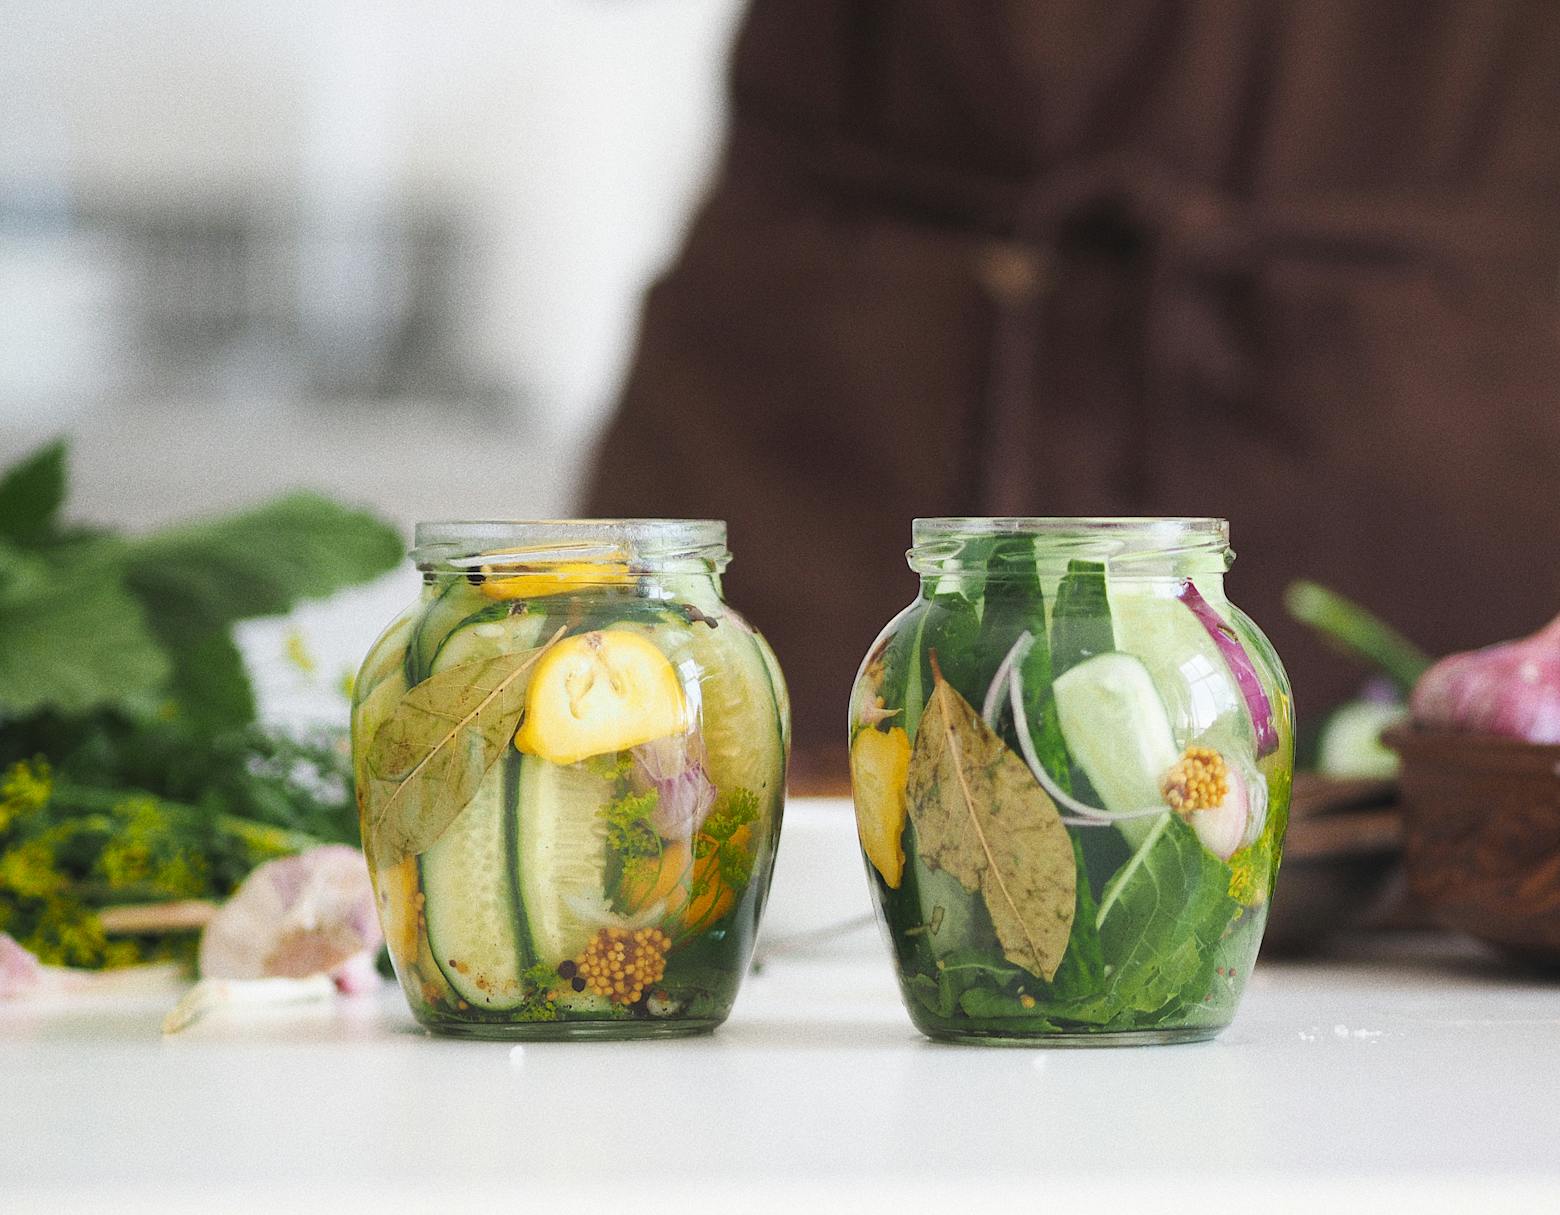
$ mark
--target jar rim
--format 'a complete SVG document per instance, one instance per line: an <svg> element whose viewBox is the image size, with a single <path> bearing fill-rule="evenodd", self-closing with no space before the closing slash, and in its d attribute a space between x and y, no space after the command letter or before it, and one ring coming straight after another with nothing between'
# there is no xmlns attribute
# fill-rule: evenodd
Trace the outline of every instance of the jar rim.
<svg viewBox="0 0 1560 1215"><path fill-rule="evenodd" d="M462 569L478 566L499 551L512 560L505 564L542 565L567 562L622 561L644 569L701 566L720 571L729 562L726 521L710 519L627 518L553 519L539 519L422 521L416 524L411 558L419 567L446 566Z"/></svg>
<svg viewBox="0 0 1560 1215"><path fill-rule="evenodd" d="M1063 567L1072 559L1104 560L1120 565L1123 575L1144 574L1166 563L1204 569L1227 569L1234 556L1229 547L1229 521L1213 516L949 516L916 518L912 525L913 544L906 554L912 568L923 575L938 576L970 570L984 564L980 542L1004 538L1028 540L1035 544L1037 564Z"/></svg>
<svg viewBox="0 0 1560 1215"><path fill-rule="evenodd" d="M1162 539L1207 537L1228 540L1228 519L1210 516L943 516L939 517L919 517L913 520L912 537L915 542L961 536L1031 535L1040 536L1096 535L1121 537L1139 533L1145 538Z"/></svg>

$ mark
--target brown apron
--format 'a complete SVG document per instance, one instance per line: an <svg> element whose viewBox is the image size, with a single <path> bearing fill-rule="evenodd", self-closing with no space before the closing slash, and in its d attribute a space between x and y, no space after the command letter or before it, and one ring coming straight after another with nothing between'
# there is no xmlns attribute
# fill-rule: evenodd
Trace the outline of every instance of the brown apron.
<svg viewBox="0 0 1560 1215"><path fill-rule="evenodd" d="M1269 632L1292 674L1302 716L1346 695L1360 676L1285 618L1279 597L1290 578L1315 577L1377 608L1433 652L1463 648L1531 631L1560 608L1560 4L1457 0L1190 0L872 3L865 0L756 0L736 50L733 127L721 174L674 267L649 293L637 355L618 415L604 437L588 498L592 513L718 516L731 522L730 596L771 638L793 687L799 776L843 770L846 698L856 666L877 631L915 592L903 559L912 516L946 514L1210 514L1230 517L1237 553L1229 593Z"/></svg>

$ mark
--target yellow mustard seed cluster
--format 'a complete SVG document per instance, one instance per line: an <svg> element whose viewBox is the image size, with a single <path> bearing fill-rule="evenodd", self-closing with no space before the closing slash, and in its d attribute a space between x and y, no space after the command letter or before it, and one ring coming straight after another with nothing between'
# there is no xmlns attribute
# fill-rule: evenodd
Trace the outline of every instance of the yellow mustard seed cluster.
<svg viewBox="0 0 1560 1215"><path fill-rule="evenodd" d="M673 943L665 933L655 927L633 930L617 927L603 927L576 959L559 967L559 974L570 980L575 989L608 998L625 1006L637 1003L644 995L647 988L661 980L666 970L666 953Z"/></svg>
<svg viewBox="0 0 1560 1215"><path fill-rule="evenodd" d="M1166 803L1179 814L1186 815L1194 811L1211 809L1221 804L1229 792L1228 769L1224 757L1212 748L1194 746L1187 749L1181 759L1170 768L1161 782L1161 792Z"/></svg>

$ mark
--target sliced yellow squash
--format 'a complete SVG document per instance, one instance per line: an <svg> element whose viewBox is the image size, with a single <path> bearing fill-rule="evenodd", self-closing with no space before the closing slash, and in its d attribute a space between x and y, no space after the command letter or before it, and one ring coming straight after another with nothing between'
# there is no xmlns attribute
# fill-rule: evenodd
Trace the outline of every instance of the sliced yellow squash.
<svg viewBox="0 0 1560 1215"><path fill-rule="evenodd" d="M398 967L411 967L416 960L419 948L421 900L416 858L408 857L398 864L375 872L371 870L380 919L391 954Z"/></svg>
<svg viewBox="0 0 1560 1215"><path fill-rule="evenodd" d="M560 765L572 764L593 756L617 752L649 741L687 731L693 724L680 676L663 653L646 637L626 630L609 629L570 636L552 647L538 662L528 690L526 712L513 741L516 749Z"/></svg>
<svg viewBox="0 0 1560 1215"><path fill-rule="evenodd" d="M513 600L542 598L581 590L588 586L605 586L627 585L633 581L627 563L622 561L598 562L560 562L546 563L533 568L507 574L502 563L486 564L481 567L484 577L479 587L482 595L495 600Z"/></svg>
<svg viewBox="0 0 1560 1215"><path fill-rule="evenodd" d="M896 727L885 732L872 729L860 730L852 744L850 760L853 793L859 834L864 852L890 888L898 888L902 880L905 858L902 839L906 816L906 793L911 746L905 729Z"/></svg>

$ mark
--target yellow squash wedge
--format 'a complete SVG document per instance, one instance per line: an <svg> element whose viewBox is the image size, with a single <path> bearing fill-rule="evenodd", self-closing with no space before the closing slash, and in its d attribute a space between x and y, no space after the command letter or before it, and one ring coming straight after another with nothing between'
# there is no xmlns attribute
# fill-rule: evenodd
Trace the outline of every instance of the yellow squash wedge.
<svg viewBox="0 0 1560 1215"><path fill-rule="evenodd" d="M618 752L655 739L686 732L692 724L688 701L678 674L664 654L647 637L626 630L608 629L576 635L557 643L538 661L528 691L524 717L513 741L517 750L564 766L593 756Z"/></svg>
<svg viewBox="0 0 1560 1215"><path fill-rule="evenodd" d="M906 730L896 727L885 732L872 729L860 730L852 744L850 760L853 793L859 834L866 855L890 888L898 888L902 880L905 860L902 842L906 816L906 793L911 747Z"/></svg>
<svg viewBox="0 0 1560 1215"><path fill-rule="evenodd" d="M481 594L493 600L537 599L572 592L578 592L592 586L616 586L627 585L634 581L626 561L605 561L601 562L552 562L508 573L501 563L481 566L484 577L479 587Z"/></svg>

